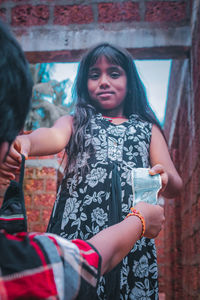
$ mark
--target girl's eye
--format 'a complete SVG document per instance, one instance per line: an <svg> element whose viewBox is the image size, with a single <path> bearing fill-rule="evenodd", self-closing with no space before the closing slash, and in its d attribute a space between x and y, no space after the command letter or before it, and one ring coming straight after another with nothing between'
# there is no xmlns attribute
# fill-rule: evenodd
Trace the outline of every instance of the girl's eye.
<svg viewBox="0 0 200 300"><path fill-rule="evenodd" d="M120 77L120 73L118 72L111 72L110 75L113 79L116 79Z"/></svg>
<svg viewBox="0 0 200 300"><path fill-rule="evenodd" d="M91 72L93 73L89 73L88 76L89 79L96 80L99 78L99 73L95 72Z"/></svg>

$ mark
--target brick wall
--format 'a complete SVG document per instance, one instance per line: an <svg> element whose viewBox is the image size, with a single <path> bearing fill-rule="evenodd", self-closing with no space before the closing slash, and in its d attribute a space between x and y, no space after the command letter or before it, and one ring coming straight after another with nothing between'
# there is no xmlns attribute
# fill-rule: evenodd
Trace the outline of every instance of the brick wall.
<svg viewBox="0 0 200 300"><path fill-rule="evenodd" d="M28 230L31 231L45 232L49 221L54 202L55 202L58 185L62 176L63 169L61 164L63 156L63 152L56 155L40 157L33 157L29 159L26 163L26 169L24 182L24 186L25 204L27 209L28 225Z"/></svg>
<svg viewBox="0 0 200 300"><path fill-rule="evenodd" d="M27 210L28 226L28 231L34 231L45 232L46 230L50 215L55 199L57 187L56 180L57 182L57 171L55 167L46 167L41 164L38 168L38 161L34 160L35 166L30 166L26 168L25 179L24 183L25 199L26 206ZM43 160L40 161L43 162Z"/></svg>
<svg viewBox="0 0 200 300"><path fill-rule="evenodd" d="M155 240L156 247L157 251L157 258L158 268L159 280L159 284L160 300L165 300L161 298L161 296L162 294L164 298L165 292L165 264L164 241L165 237L164 236L164 229L162 229L158 236Z"/></svg>
<svg viewBox="0 0 200 300"><path fill-rule="evenodd" d="M94 44L102 41L106 39L113 43L129 48L133 55L138 58L146 58L173 57L179 55L186 57L189 52L187 37L184 35L188 28L192 1L182 0L156 1L136 0L128 1L120 0L116 1L85 0L87 1L74 0L67 1L63 0L37 0L33 1L27 0L0 0L0 18L4 19L10 25L26 51L28 59L33 63L52 61L72 61L79 60L84 50ZM154 49L154 51L148 52L149 47ZM167 46L168 51L164 50ZM37 56L35 51L38 51Z"/></svg>
<svg viewBox="0 0 200 300"><path fill-rule="evenodd" d="M188 19L190 6L189 1L184 0L162 1L137 1L139 0L131 1L100 1L92 0L84 1L84 4L81 4L81 1L70 1L60 0L55 1L47 0L38 1L22 0L0 0L1 9L1 13L12 26L24 27L26 29L30 26L54 25L87 24L123 22L137 22L144 21L153 23L154 22L173 22L177 23L186 21Z"/></svg>
<svg viewBox="0 0 200 300"><path fill-rule="evenodd" d="M199 34L200 30L200 8L199 3L194 10L194 18L191 26L192 30L192 44L190 60L187 62L179 61L173 63L171 80L169 87L169 93L166 130L167 136L170 142L170 149L176 165L182 177L184 185L182 194L176 199L165 200L165 208L167 219L165 230L165 256L166 264L165 269L166 279L165 284L166 300L174 299L193 300L200 298L200 258L199 254L200 238L200 159L200 85L200 38Z"/></svg>
<svg viewBox="0 0 200 300"><path fill-rule="evenodd" d="M63 151L57 155L48 156L40 157L31 157L26 163L25 173L24 180L24 194L26 210L27 211L28 231L46 232L47 227L48 223L54 203L56 198L57 188L62 176L63 171L61 162L63 157ZM3 199L4 193L8 185L4 180L0 180L0 205Z"/></svg>

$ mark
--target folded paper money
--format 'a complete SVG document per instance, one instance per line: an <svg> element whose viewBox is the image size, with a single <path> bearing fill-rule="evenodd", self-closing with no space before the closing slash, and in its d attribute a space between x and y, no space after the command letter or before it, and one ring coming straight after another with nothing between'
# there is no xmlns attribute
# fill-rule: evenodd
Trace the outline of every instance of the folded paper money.
<svg viewBox="0 0 200 300"><path fill-rule="evenodd" d="M139 202L143 201L152 204L157 204L157 201L158 193L162 186L161 178L160 174L152 175L149 174L149 169L147 168L135 168L133 169L132 170L132 180L133 200L133 206L134 206Z"/></svg>

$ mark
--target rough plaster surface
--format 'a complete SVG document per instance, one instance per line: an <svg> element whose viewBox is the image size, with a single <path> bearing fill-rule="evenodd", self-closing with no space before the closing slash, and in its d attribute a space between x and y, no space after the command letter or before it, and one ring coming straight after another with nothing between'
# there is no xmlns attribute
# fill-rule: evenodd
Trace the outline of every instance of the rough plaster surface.
<svg viewBox="0 0 200 300"><path fill-rule="evenodd" d="M117 45L131 49L149 49L149 53L153 48L172 47L182 47L182 55L191 46L190 30L187 26L176 28L136 28L130 28L118 30L93 29L89 30L88 29L76 31L70 30L66 30L62 27L55 26L52 28L34 28L26 34L18 35L18 39L22 46L24 51L29 52L51 51L74 50L84 50L98 43L107 41Z"/></svg>

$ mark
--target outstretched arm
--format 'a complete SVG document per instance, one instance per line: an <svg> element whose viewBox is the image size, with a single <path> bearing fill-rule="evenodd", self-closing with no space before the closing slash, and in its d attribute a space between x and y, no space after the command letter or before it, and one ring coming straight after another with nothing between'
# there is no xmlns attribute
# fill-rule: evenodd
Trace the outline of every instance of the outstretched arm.
<svg viewBox="0 0 200 300"><path fill-rule="evenodd" d="M113 268L129 253L136 241L140 238L142 230L142 224L139 218L135 216L131 216L117 224L107 228L87 241L94 245L101 255L102 259L101 275L109 271ZM161 229L164 222L164 213L163 209L158 205L153 205L141 202L134 207L141 212L141 214L144 218L146 227L144 235L149 238L153 238L157 236Z"/></svg>
<svg viewBox="0 0 200 300"><path fill-rule="evenodd" d="M73 120L71 116L64 116L59 118L51 128L40 128L27 135L21 135L16 138L12 145L4 163L0 167L0 176L9 179L14 179L15 177L14 173L18 170L21 162L21 154L24 154L27 159L29 155L30 156L38 156L55 154L63 150L68 143L70 139L72 132L72 124Z"/></svg>

